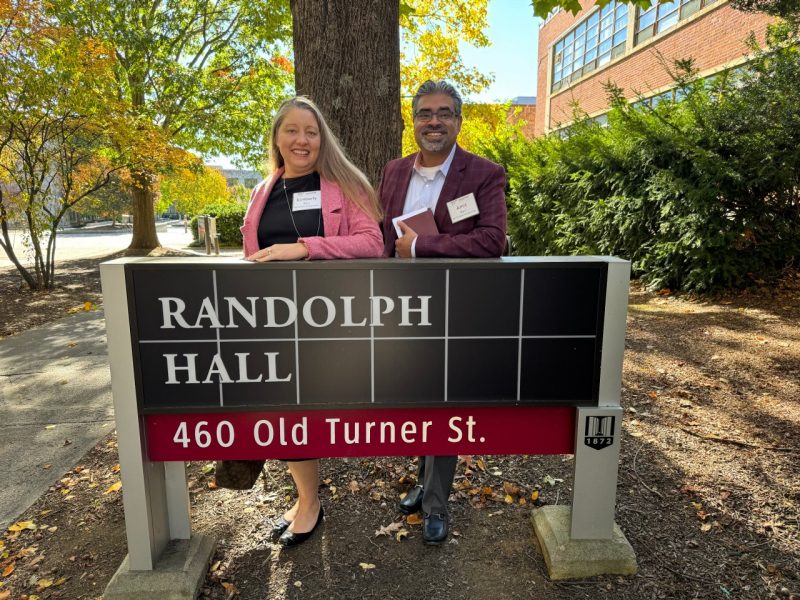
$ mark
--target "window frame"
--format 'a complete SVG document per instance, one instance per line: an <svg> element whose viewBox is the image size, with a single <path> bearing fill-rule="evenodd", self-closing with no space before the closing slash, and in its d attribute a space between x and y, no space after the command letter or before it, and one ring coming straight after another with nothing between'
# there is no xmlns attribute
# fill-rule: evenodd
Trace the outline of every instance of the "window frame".
<svg viewBox="0 0 800 600"><path fill-rule="evenodd" d="M626 52L627 40L627 33L631 11L628 5L619 0L614 0L602 8L598 8L574 24L572 28L555 41L552 47L551 93L558 91L592 72L599 70L607 63Z"/></svg>
<svg viewBox="0 0 800 600"><path fill-rule="evenodd" d="M633 47L640 45L648 40L661 34L677 26L683 21L699 11L721 0L673 0L672 2L661 4L654 2L648 9L636 8L635 13ZM649 21L643 28L641 24L644 16Z"/></svg>

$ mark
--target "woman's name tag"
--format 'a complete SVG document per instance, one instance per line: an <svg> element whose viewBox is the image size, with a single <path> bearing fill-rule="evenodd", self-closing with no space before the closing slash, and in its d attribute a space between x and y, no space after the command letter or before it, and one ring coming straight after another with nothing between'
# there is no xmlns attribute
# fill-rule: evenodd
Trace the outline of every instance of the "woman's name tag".
<svg viewBox="0 0 800 600"><path fill-rule="evenodd" d="M321 209L321 193L320 189L315 191L305 192L298 192L293 194L293 201L292 212L307 210Z"/></svg>
<svg viewBox="0 0 800 600"><path fill-rule="evenodd" d="M468 194L447 203L447 207L449 212L452 224L479 214L479 210L473 193Z"/></svg>

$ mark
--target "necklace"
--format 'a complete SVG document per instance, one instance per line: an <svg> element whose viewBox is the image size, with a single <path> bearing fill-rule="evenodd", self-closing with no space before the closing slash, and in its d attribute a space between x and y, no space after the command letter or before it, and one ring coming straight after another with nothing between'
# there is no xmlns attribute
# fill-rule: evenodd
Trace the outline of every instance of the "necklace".
<svg viewBox="0 0 800 600"><path fill-rule="evenodd" d="M293 217L293 212L291 204L288 197L286 182L286 178L283 178L283 189L285 198L287 203L287 207L289 211L290 218L294 229L297 234L298 238L304 237L300 233L296 225L295 221ZM318 219L318 223L316 232L314 236L319 236L319 233L321 225L321 210L320 208Z"/></svg>

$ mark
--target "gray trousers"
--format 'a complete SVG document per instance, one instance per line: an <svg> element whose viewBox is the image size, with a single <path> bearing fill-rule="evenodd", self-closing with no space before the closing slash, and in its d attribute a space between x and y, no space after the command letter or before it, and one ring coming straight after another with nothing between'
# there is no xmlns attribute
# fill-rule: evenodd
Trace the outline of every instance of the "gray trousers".
<svg viewBox="0 0 800 600"><path fill-rule="evenodd" d="M424 490L422 502L422 509L424 514L448 514L447 506L457 463L457 456L426 456L419 458L418 484L423 485Z"/></svg>

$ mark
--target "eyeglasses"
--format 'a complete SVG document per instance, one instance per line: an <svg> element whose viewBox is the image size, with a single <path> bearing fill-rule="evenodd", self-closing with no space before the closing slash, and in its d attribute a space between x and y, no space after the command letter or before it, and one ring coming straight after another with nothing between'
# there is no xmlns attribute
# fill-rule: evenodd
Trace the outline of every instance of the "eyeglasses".
<svg viewBox="0 0 800 600"><path fill-rule="evenodd" d="M416 112L414 116L415 119L423 123L430 122L434 116L441 122L446 123L452 121L455 117L460 116L448 109L444 109L434 112L427 109L423 109Z"/></svg>

